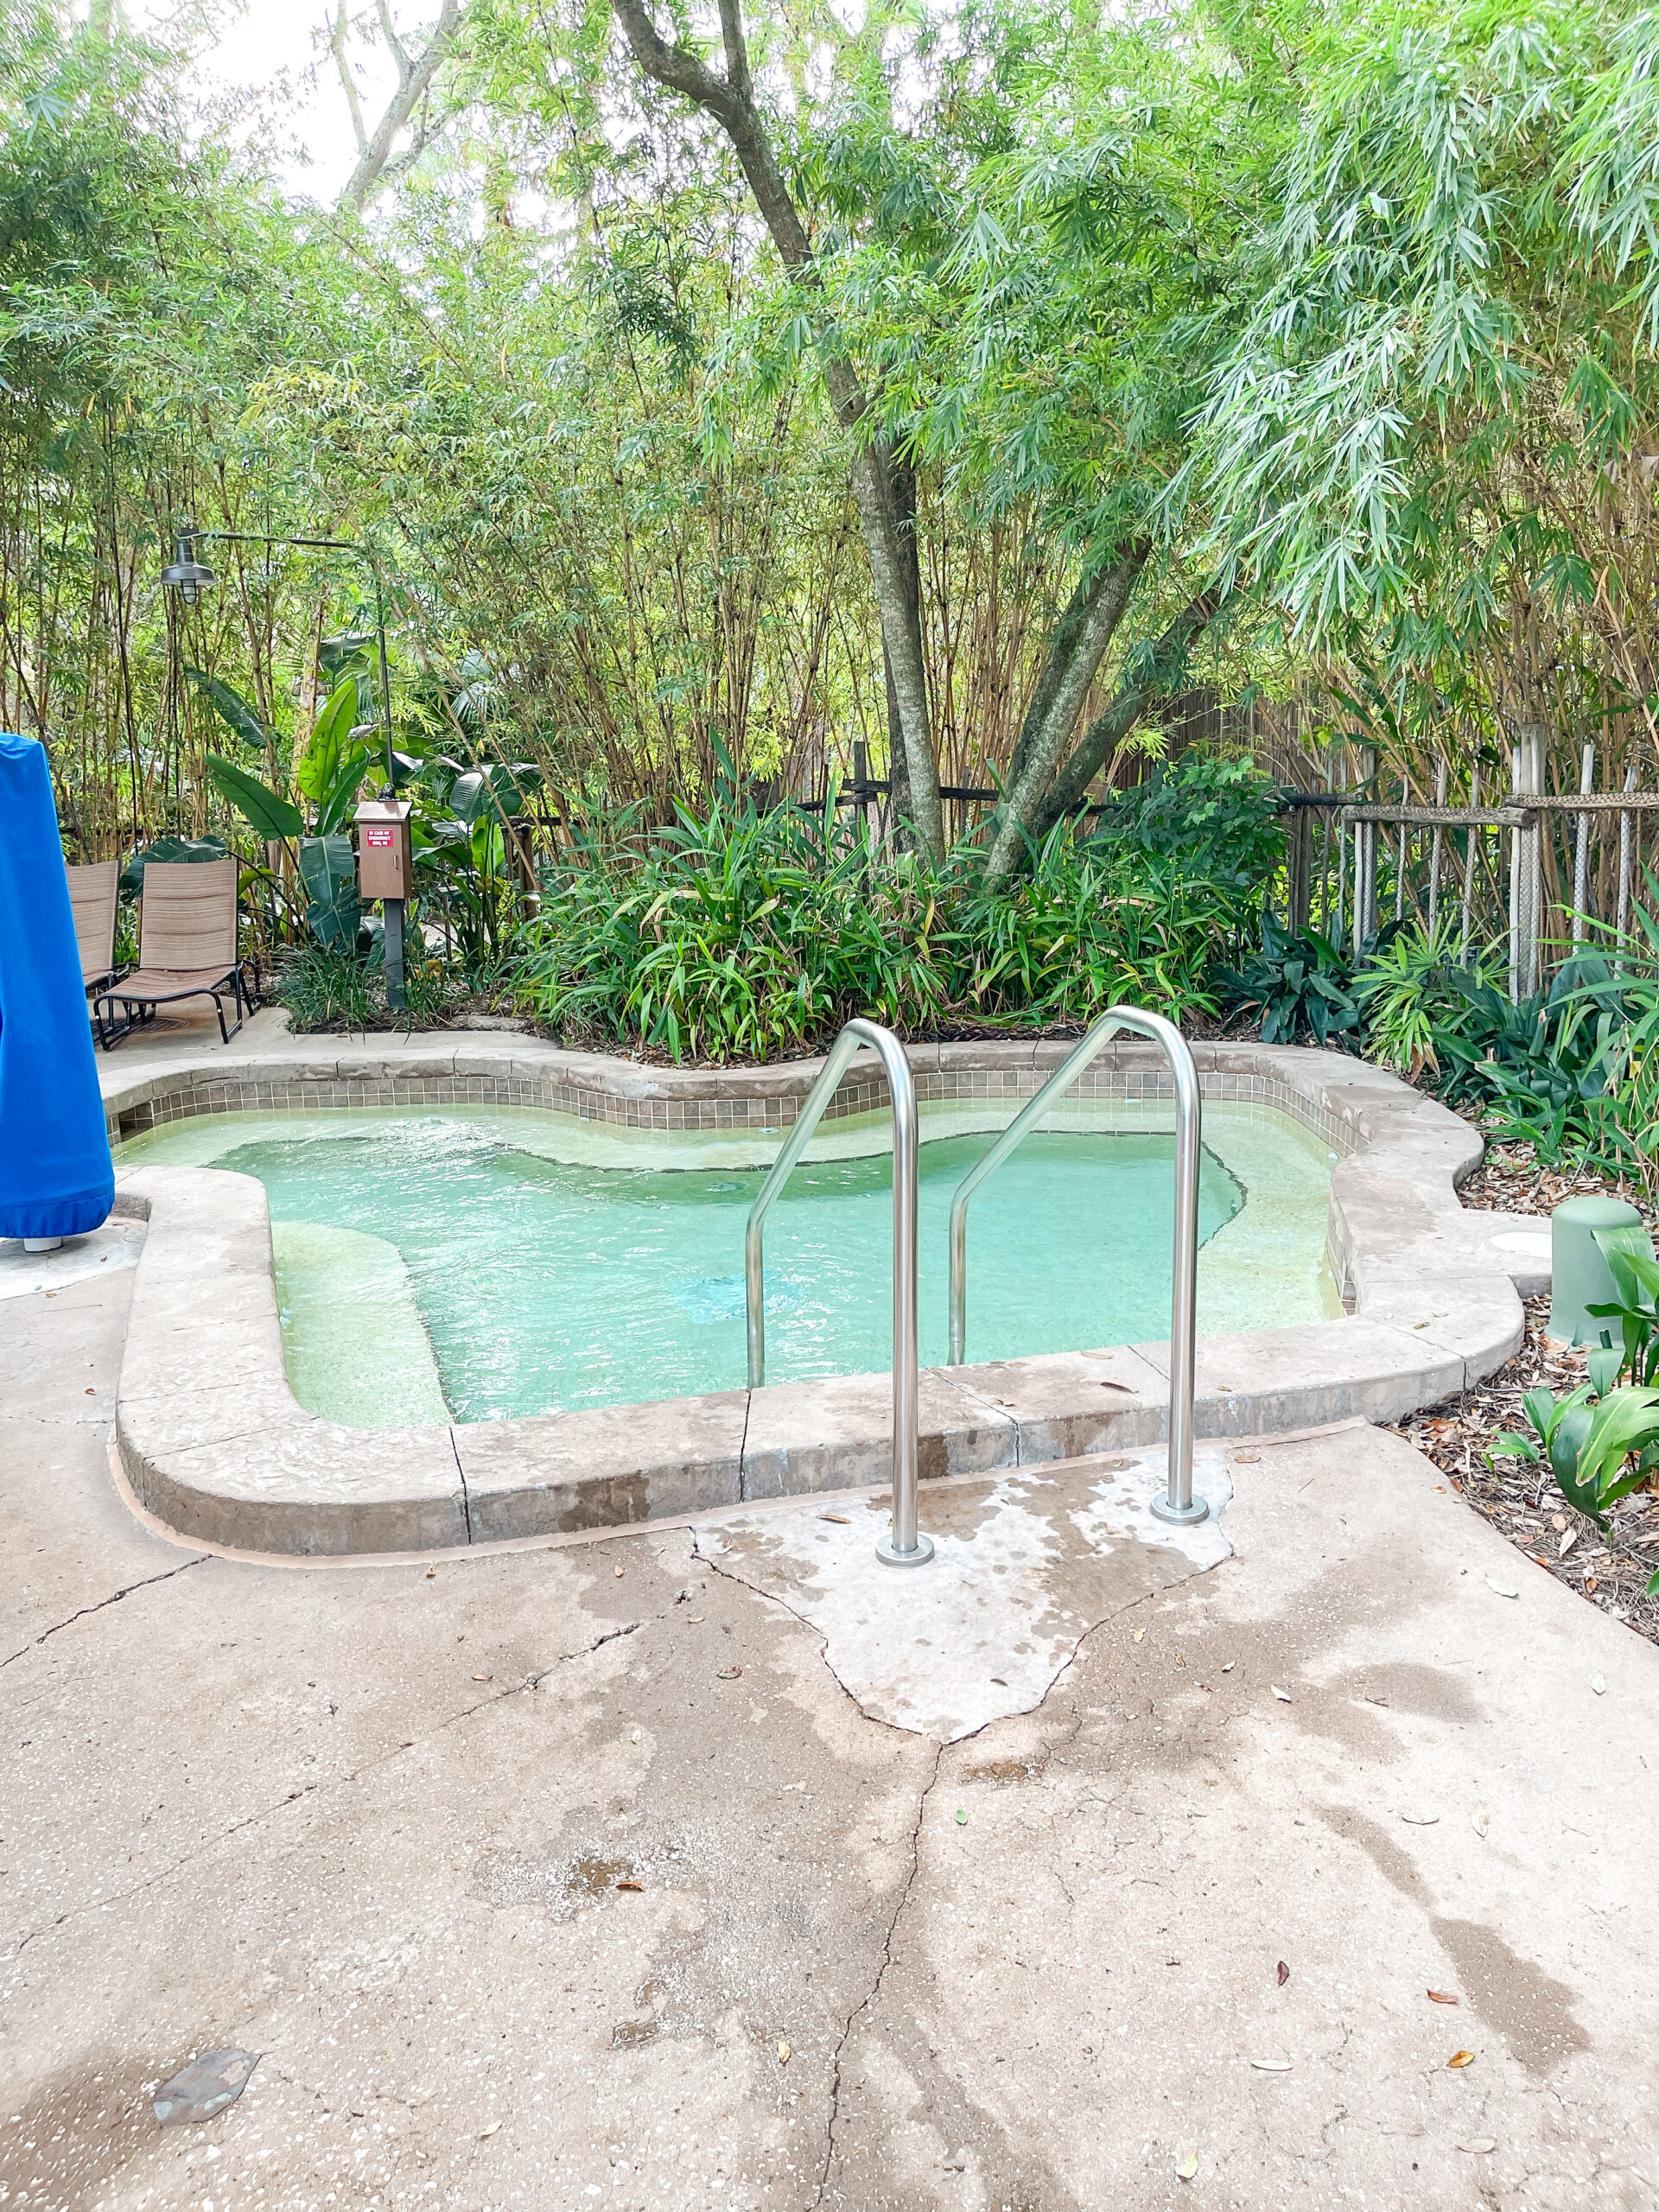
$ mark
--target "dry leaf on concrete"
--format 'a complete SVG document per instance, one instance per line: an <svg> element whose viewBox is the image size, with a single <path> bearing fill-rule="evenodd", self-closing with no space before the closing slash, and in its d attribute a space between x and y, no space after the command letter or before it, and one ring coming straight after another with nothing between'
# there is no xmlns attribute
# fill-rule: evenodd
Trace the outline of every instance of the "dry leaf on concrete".
<svg viewBox="0 0 1659 2212"><path fill-rule="evenodd" d="M1287 1962L1281 1960L1276 1965L1276 1978L1278 1986L1282 1986L1287 1982L1290 1977L1290 1970Z"/></svg>
<svg viewBox="0 0 1659 2212"><path fill-rule="evenodd" d="M1292 2061L1282 2059L1252 2058L1249 2063L1252 2068L1257 2070L1277 2072L1292 2070Z"/></svg>
<svg viewBox="0 0 1659 2212"><path fill-rule="evenodd" d="M1289 1693L1277 1685L1272 1687L1272 1695L1277 1700L1288 1703L1293 1701Z"/></svg>
<svg viewBox="0 0 1659 2212"><path fill-rule="evenodd" d="M1599 1674L1592 1678L1591 1685L1593 1693L1599 1696L1604 1694L1605 1690L1605 1678Z"/></svg>
<svg viewBox="0 0 1659 2212"><path fill-rule="evenodd" d="M780 2039L778 2048L778 2057L779 2064L788 2064L791 2055L791 2047L787 2040Z"/></svg>
<svg viewBox="0 0 1659 2212"><path fill-rule="evenodd" d="M1471 1814L1471 1823L1478 1835L1484 1840L1487 1836L1489 1827L1489 1815L1484 1802L1478 1802Z"/></svg>
<svg viewBox="0 0 1659 2212"><path fill-rule="evenodd" d="M1463 2152L1473 2154L1489 2153L1496 2149L1496 2139L1490 2137L1482 2137L1458 2145L1458 2149Z"/></svg>
<svg viewBox="0 0 1659 2212"><path fill-rule="evenodd" d="M1452 2069L1464 2069L1473 2063L1475 2056L1473 2052L1465 2049L1455 2052L1447 2062L1447 2068Z"/></svg>
<svg viewBox="0 0 1659 2212"><path fill-rule="evenodd" d="M1519 1593L1518 1587L1509 1586L1489 1575L1485 1579L1489 1588L1501 1597L1511 1599L1518 1599Z"/></svg>
<svg viewBox="0 0 1659 2212"><path fill-rule="evenodd" d="M1461 2001L1458 1994L1429 1988L1427 1993L1429 1999L1435 2003L1444 2005L1457 2005Z"/></svg>
<svg viewBox="0 0 1659 2212"><path fill-rule="evenodd" d="M1198 2155L1196 2145L1180 2145L1175 2171L1178 2177L1188 2182L1196 2176L1198 2165Z"/></svg>
<svg viewBox="0 0 1659 2212"><path fill-rule="evenodd" d="M1410 1824L1426 1826L1438 1824L1440 1816L1436 1814L1421 1811L1402 1811L1401 1819Z"/></svg>

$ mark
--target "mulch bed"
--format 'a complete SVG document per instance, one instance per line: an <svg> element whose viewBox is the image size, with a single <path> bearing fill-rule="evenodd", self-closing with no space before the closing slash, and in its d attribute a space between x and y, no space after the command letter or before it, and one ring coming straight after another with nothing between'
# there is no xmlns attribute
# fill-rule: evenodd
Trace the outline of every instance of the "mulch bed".
<svg viewBox="0 0 1659 2212"><path fill-rule="evenodd" d="M1527 1557L1624 1624L1659 1643L1659 1597L1647 1594L1648 1580L1659 1567L1659 1496L1644 1491L1612 1507L1606 1535L1567 1502L1545 1468L1508 1458L1489 1465L1485 1455L1496 1431L1529 1432L1520 1402L1527 1390L1541 1384L1563 1395L1585 1380L1586 1351L1552 1344L1545 1335L1550 1299L1545 1294L1526 1301L1527 1329L1522 1348L1508 1364L1475 1389L1411 1415L1394 1427L1442 1471L1448 1483ZM1471 1207L1545 1216L1567 1197L1594 1191L1615 1192L1637 1206L1651 1230L1656 1214L1641 1192L1592 1174L1567 1175L1539 1166L1530 1144L1491 1144L1482 1166L1460 1191L1463 1202Z"/></svg>

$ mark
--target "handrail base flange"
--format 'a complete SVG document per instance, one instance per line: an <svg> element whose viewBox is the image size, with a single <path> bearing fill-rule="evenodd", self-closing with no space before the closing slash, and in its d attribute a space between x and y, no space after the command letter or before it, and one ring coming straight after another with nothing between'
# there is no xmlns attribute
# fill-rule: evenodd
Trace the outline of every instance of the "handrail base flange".
<svg viewBox="0 0 1659 2212"><path fill-rule="evenodd" d="M1166 1495L1160 1494L1151 1499L1150 1509L1154 1516L1166 1522L1180 1525L1197 1523L1208 1516L1209 1508L1205 1500L1194 1498L1185 1506L1178 1506L1171 1503Z"/></svg>
<svg viewBox="0 0 1659 2212"><path fill-rule="evenodd" d="M907 1551L896 1548L890 1533L878 1540L876 1554L880 1562L894 1567L915 1567L931 1560L934 1554L934 1547L931 1539L925 1534L918 1534L915 1546Z"/></svg>

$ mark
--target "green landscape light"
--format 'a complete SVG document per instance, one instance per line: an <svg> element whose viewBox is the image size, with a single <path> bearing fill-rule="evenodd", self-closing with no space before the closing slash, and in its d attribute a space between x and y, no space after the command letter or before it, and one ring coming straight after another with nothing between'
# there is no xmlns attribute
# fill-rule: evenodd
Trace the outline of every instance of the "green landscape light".
<svg viewBox="0 0 1659 2212"><path fill-rule="evenodd" d="M203 589L216 584L216 573L195 558L196 541L200 533L195 522L188 519L178 527L175 562L162 571L160 582L164 589L177 591L187 606L196 604Z"/></svg>
<svg viewBox="0 0 1659 2212"><path fill-rule="evenodd" d="M1605 1331L1617 1344L1619 1325L1609 1319L1591 1314L1591 1306L1614 1303L1618 1295L1609 1263L1595 1241L1595 1231L1641 1226L1641 1217L1636 1206L1609 1195L1592 1194L1572 1198L1555 1206L1551 1216L1552 1254L1552 1299L1548 1335L1558 1343L1597 1344Z"/></svg>

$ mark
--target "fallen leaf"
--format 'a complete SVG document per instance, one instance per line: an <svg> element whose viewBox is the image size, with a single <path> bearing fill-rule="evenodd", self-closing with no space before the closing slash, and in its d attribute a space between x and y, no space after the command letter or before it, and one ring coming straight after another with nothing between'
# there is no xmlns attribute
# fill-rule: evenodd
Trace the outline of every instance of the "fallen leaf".
<svg viewBox="0 0 1659 2212"><path fill-rule="evenodd" d="M958 1825L966 1825L968 1821L968 1814L964 1808L957 1808L955 1815L955 1820Z"/></svg>
<svg viewBox="0 0 1659 2212"><path fill-rule="evenodd" d="M1440 1816L1435 1814L1419 1811L1402 1811L1401 1817L1404 1821L1411 1824L1426 1826L1438 1824Z"/></svg>
<svg viewBox="0 0 1659 2212"><path fill-rule="evenodd" d="M1252 1450L1236 1452L1233 1456L1236 1464L1253 1464L1260 1461L1262 1455L1260 1452Z"/></svg>
<svg viewBox="0 0 1659 2212"><path fill-rule="evenodd" d="M719 1670L718 1679L724 1681L734 1680L740 1677L742 1670L741 1667L734 1667L730 1669Z"/></svg>
<svg viewBox="0 0 1659 2212"><path fill-rule="evenodd" d="M484 1674L474 1674L471 1679L475 1682L486 1683L491 1681L492 1677L488 1673Z"/></svg>
<svg viewBox="0 0 1659 2212"><path fill-rule="evenodd" d="M482 2140L492 2137L500 2127L502 2124L499 2120L492 2123L479 2132L478 2139Z"/></svg>
<svg viewBox="0 0 1659 2212"><path fill-rule="evenodd" d="M1471 1815L1471 1823L1478 1835L1484 1840L1487 1835L1489 1827L1489 1815L1484 1802L1478 1802Z"/></svg>
<svg viewBox="0 0 1659 2212"><path fill-rule="evenodd" d="M849 1516L830 1512L823 1512L818 1517L823 1521L842 1525L850 1525Z"/></svg>
<svg viewBox="0 0 1659 2212"><path fill-rule="evenodd" d="M1289 1693L1279 1686L1272 1686L1272 1695L1277 1700L1288 1703L1293 1701Z"/></svg>
<svg viewBox="0 0 1659 2212"><path fill-rule="evenodd" d="M614 1567L613 1572L615 1578L620 1579L623 1577L625 1570L620 1565Z"/></svg>
<svg viewBox="0 0 1659 2212"><path fill-rule="evenodd" d="M1605 1685L1604 1677L1599 1674L1592 1678L1591 1685L1593 1693L1599 1696L1605 1694Z"/></svg>
<svg viewBox="0 0 1659 2212"><path fill-rule="evenodd" d="M1475 2054L1469 2050L1459 2050L1446 2062L1448 2069L1464 2069L1473 2063Z"/></svg>
<svg viewBox="0 0 1659 2212"><path fill-rule="evenodd" d="M1444 1485L1434 1485L1433 1487L1434 1494L1446 1495L1446 1490Z"/></svg>
<svg viewBox="0 0 1659 2212"><path fill-rule="evenodd" d="M1456 2145L1459 2152L1472 2154L1483 2154L1491 2152L1497 2148L1495 2138L1481 2137Z"/></svg>
<svg viewBox="0 0 1659 2212"><path fill-rule="evenodd" d="M687 1616L688 1624L702 1624L706 1617L701 1616Z"/></svg>
<svg viewBox="0 0 1659 2212"><path fill-rule="evenodd" d="M1179 2147L1175 2171L1177 2177L1188 2182L1196 2176L1198 2165L1198 2152L1196 2145L1187 2145Z"/></svg>
<svg viewBox="0 0 1659 2212"><path fill-rule="evenodd" d="M1489 1575L1485 1578L1489 1587L1497 1594L1506 1599L1518 1599L1519 1593L1518 1587L1512 1587L1498 1581L1493 1577Z"/></svg>
<svg viewBox="0 0 1659 2212"><path fill-rule="evenodd" d="M1584 1589L1586 1595L1592 1594L1599 1586L1599 1579L1593 1575L1586 1578L1584 1586Z"/></svg>
<svg viewBox="0 0 1659 2212"><path fill-rule="evenodd" d="M1576 1527L1567 1530L1561 1539L1558 1552L1558 1558L1564 1559L1578 1540L1580 1532Z"/></svg>
<svg viewBox="0 0 1659 2212"><path fill-rule="evenodd" d="M630 1741L633 1744L639 1744L641 1739L641 1730L636 1727L631 1732Z"/></svg>
<svg viewBox="0 0 1659 2212"><path fill-rule="evenodd" d="M1132 1640L1136 1643L1143 1639L1147 1630L1143 1628L1135 1630L1133 1633Z"/></svg>
<svg viewBox="0 0 1659 2212"><path fill-rule="evenodd" d="M1564 1530L1567 1525L1564 1516L1557 1513L1552 1516L1550 1526L1557 1531Z"/></svg>
<svg viewBox="0 0 1659 2212"><path fill-rule="evenodd" d="M1224 1662L1221 1670L1224 1673L1232 1671L1236 1665L1236 1662L1231 1661Z"/></svg>
<svg viewBox="0 0 1659 2212"><path fill-rule="evenodd" d="M791 2048L787 2039L780 2039L778 2048L778 2058L780 2064L787 2065L791 2056Z"/></svg>
<svg viewBox="0 0 1659 2212"><path fill-rule="evenodd" d="M1290 1978L1290 1970L1287 1962L1281 1960L1276 1965L1276 1979L1278 1986L1284 1986Z"/></svg>
<svg viewBox="0 0 1659 2212"><path fill-rule="evenodd" d="M426 1571L425 1579L435 1579L436 1571L435 1567L429 1567Z"/></svg>
<svg viewBox="0 0 1659 2212"><path fill-rule="evenodd" d="M1281 2059L1253 2058L1249 2062L1254 2069L1278 2072L1292 2070L1292 2062Z"/></svg>
<svg viewBox="0 0 1659 2212"><path fill-rule="evenodd" d="M1009 1687L1005 1678L996 1677L990 1677L990 1681L994 1684L1000 1687Z"/></svg>
<svg viewBox="0 0 1659 2212"><path fill-rule="evenodd" d="M1427 1992L1428 1998L1436 2004L1456 2005L1461 2001L1456 1993L1445 1992L1429 1988Z"/></svg>
<svg viewBox="0 0 1659 2212"><path fill-rule="evenodd" d="M643 1892L643 1883L637 1879L630 1878L619 1878L614 1886L617 1890Z"/></svg>
<svg viewBox="0 0 1659 2212"><path fill-rule="evenodd" d="M1130 1387L1121 1382L1109 1380L1103 1380L1098 1387L1127 1394L1133 1394Z"/></svg>

